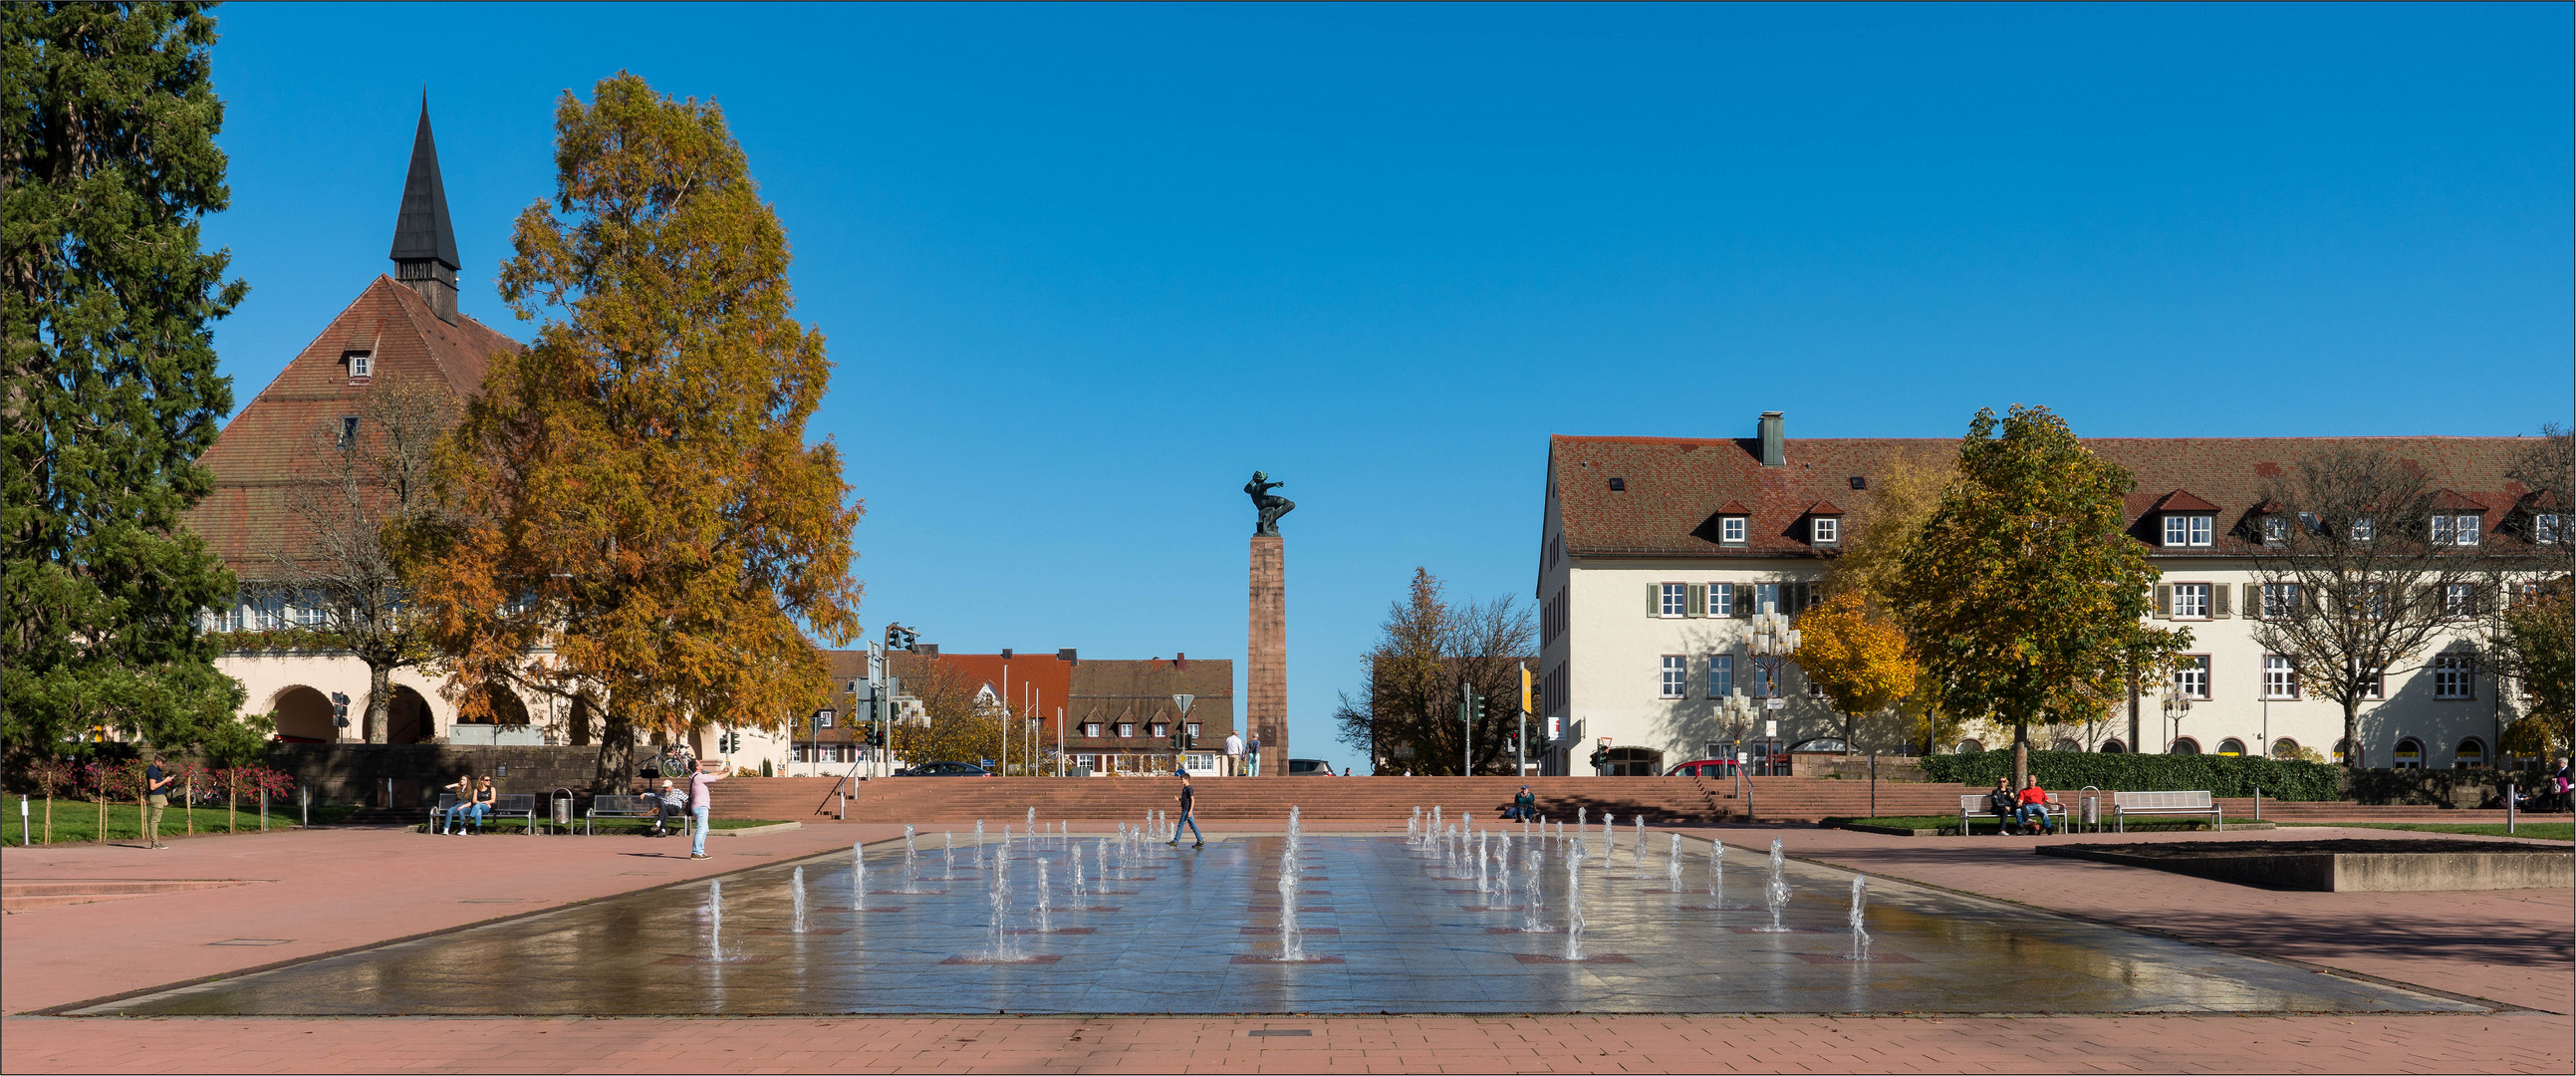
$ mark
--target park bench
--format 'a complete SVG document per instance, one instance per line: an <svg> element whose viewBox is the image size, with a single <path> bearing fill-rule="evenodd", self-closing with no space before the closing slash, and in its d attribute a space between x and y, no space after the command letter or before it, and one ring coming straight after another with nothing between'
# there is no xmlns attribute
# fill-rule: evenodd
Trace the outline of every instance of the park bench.
<svg viewBox="0 0 2576 1076"><path fill-rule="evenodd" d="M2174 815L2207 815L2215 827L2223 832L2224 826L2221 810L2209 791L2166 791L2144 792L2114 791L2112 795L2115 826L2120 832L2125 832L2125 818L2132 815L2149 816Z"/></svg>
<svg viewBox="0 0 2576 1076"><path fill-rule="evenodd" d="M526 820L528 833L534 834L538 823L539 807L537 794L497 794L488 817L520 817Z"/></svg>
<svg viewBox="0 0 2576 1076"><path fill-rule="evenodd" d="M2004 819L1991 813L1987 793L1960 795L1960 832L1962 836L1971 834L1970 826L1975 822L1982 821L1996 824L2000 830ZM2046 800L2048 810L2057 827L2061 830L2067 829L2069 819L2057 793L2047 793Z"/></svg>
<svg viewBox="0 0 2576 1076"><path fill-rule="evenodd" d="M663 802L657 795L601 795L594 798L592 805L585 813L585 835L595 832L593 821L598 818L658 818L662 812ZM687 816L683 814L682 831L687 831Z"/></svg>

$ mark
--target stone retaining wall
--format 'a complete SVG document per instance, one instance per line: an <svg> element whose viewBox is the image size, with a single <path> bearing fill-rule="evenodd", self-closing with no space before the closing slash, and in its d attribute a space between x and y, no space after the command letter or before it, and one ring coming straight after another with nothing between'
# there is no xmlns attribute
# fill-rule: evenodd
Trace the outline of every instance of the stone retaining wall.
<svg viewBox="0 0 2576 1076"><path fill-rule="evenodd" d="M461 774L491 775L502 793L542 793L565 786L586 797L596 768L598 748L590 746L485 746L442 744L275 744L270 745L266 763L294 775L299 785L312 788L315 802L421 809L434 804L438 788L453 783ZM393 803L385 803L388 779L392 782Z"/></svg>

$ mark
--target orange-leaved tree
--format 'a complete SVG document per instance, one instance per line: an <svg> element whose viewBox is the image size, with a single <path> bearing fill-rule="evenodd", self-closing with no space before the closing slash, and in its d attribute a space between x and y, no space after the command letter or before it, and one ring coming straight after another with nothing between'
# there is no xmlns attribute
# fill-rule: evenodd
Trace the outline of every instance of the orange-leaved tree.
<svg viewBox="0 0 2576 1076"><path fill-rule="evenodd" d="M1835 592L1800 618L1801 642L1796 655L1797 664L1843 719L1843 738L1849 751L1868 738L1873 749L1894 737L1862 734L1895 731L1878 727L1915 694L1920 671L1909 652L1905 633L1883 615L1874 614L1860 591L1846 590Z"/></svg>
<svg viewBox="0 0 2576 1076"><path fill-rule="evenodd" d="M624 71L597 84L588 105L565 93L557 108L559 194L521 214L499 286L522 320L545 319L527 351L497 357L437 465L446 514L404 536L407 583L441 645L461 714L482 717L492 683L582 698L603 715L597 780L605 788L632 775L637 732L678 736L716 724L777 730L827 701L832 680L807 628L839 644L855 633L860 586L850 575L850 533L860 514L832 443L807 444L804 426L823 395L829 371L822 337L792 318L788 241L715 104L667 98Z"/></svg>

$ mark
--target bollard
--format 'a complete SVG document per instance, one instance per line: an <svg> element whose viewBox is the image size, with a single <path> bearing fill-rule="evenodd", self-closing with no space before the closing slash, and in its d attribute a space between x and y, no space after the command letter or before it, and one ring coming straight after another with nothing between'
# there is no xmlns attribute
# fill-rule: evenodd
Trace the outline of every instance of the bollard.
<svg viewBox="0 0 2576 1076"><path fill-rule="evenodd" d="M22 793L21 800L22 834L22 847L31 846L32 842L31 824L29 820L29 798Z"/></svg>
<svg viewBox="0 0 2576 1076"><path fill-rule="evenodd" d="M2517 788L2514 782L2507 782L2505 786L2504 798L2506 810L2506 828L2508 837L2516 834L2518 815L2516 803Z"/></svg>
<svg viewBox="0 0 2576 1076"><path fill-rule="evenodd" d="M2253 819L2258 822L2262 820L2262 793L2258 784L2253 788Z"/></svg>
<svg viewBox="0 0 2576 1076"><path fill-rule="evenodd" d="M260 827L262 832L266 832L268 828L268 792L264 787L260 792Z"/></svg>
<svg viewBox="0 0 2576 1076"><path fill-rule="evenodd" d="M310 807L311 803L310 786L298 786L299 797L301 812L301 828L310 828Z"/></svg>

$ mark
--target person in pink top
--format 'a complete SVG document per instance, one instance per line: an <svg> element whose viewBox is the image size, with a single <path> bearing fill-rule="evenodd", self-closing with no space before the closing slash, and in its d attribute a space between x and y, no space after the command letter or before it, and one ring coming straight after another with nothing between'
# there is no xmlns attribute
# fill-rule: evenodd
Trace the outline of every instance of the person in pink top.
<svg viewBox="0 0 2576 1076"><path fill-rule="evenodd" d="M690 779L690 802L695 828L690 859L710 859L705 847L712 800L710 787L712 783L729 775L730 765L697 758Z"/></svg>

